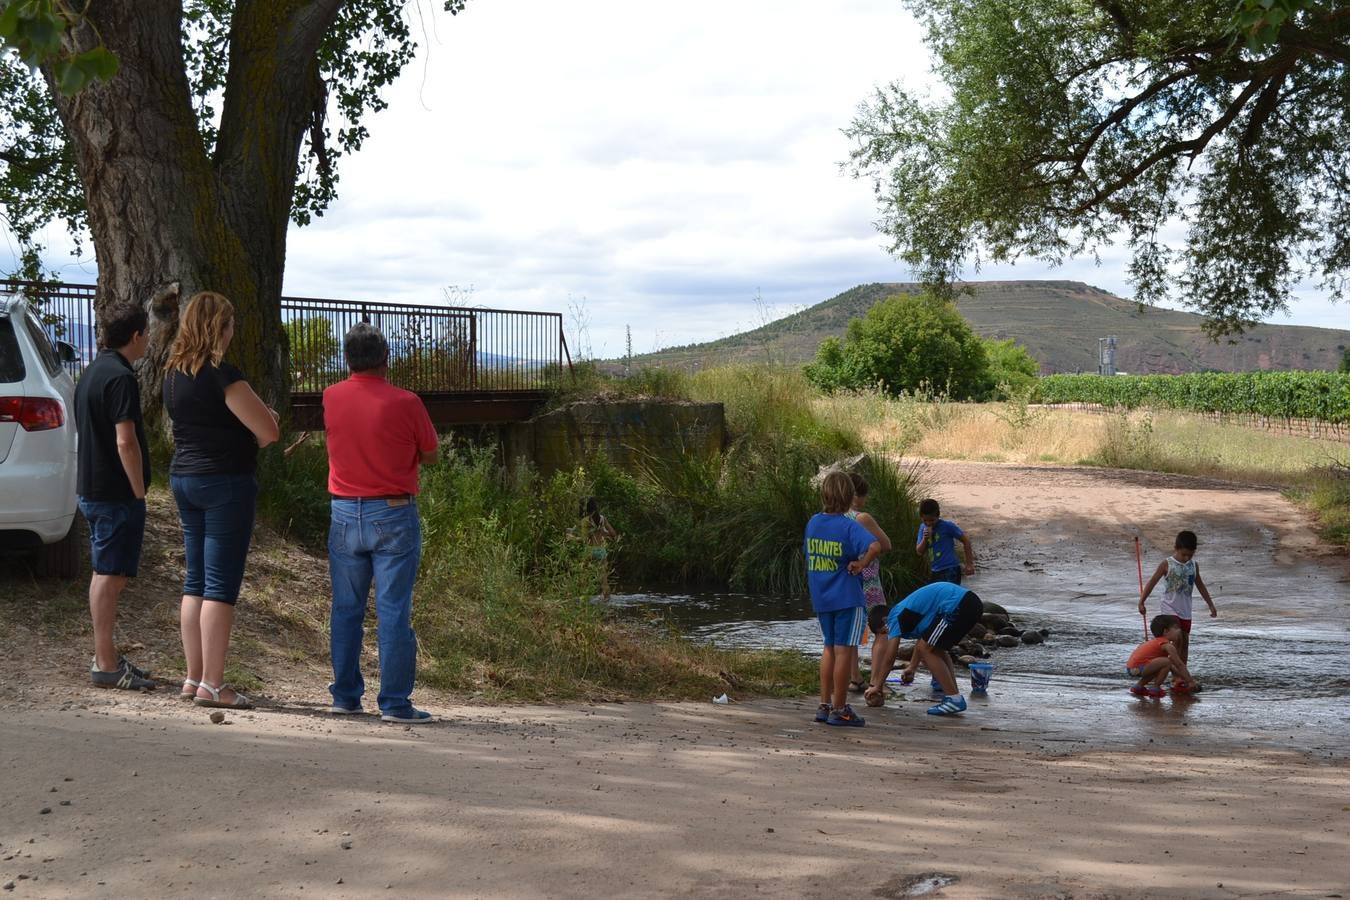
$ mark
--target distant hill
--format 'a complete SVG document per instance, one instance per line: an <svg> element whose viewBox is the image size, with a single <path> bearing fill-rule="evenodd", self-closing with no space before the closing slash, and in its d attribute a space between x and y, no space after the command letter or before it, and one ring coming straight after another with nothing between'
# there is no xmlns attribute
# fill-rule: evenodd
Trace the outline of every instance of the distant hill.
<svg viewBox="0 0 1350 900"><path fill-rule="evenodd" d="M1200 371L1301 370L1334 370L1350 342L1350 330L1263 324L1238 337L1213 342L1202 332L1200 315L1139 305L1078 281L994 281L969 283L975 293L958 299L958 308L977 333L984 337L1017 340L1041 363L1043 373L1096 371L1098 338L1117 335L1117 368L1132 374ZM634 357L636 365L693 369L738 361L769 360L780 363L809 362L823 338L843 335L850 319L861 317L876 302L890 295L919 292L920 285L909 283L863 284L807 309L752 330L705 343L676 347Z"/></svg>

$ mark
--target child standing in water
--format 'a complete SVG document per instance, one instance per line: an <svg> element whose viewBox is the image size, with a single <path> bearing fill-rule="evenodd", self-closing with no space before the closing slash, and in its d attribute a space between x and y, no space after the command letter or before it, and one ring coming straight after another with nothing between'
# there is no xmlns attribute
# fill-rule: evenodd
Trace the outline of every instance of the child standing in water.
<svg viewBox="0 0 1350 900"><path fill-rule="evenodd" d="M619 535L600 511L597 499L593 495L580 502L580 518L577 534L589 548L589 556L600 566L601 576L602 598L607 603L610 598L610 587L608 575L608 542L617 539Z"/></svg>
<svg viewBox="0 0 1350 900"><path fill-rule="evenodd" d="M875 651L879 638L885 634L886 600L880 577L880 566L878 558L861 571L867 626L873 637L873 663L879 662L879 656ZM854 498L847 516L868 530L881 545L881 554L892 550L892 542L872 515L864 511L868 498L869 486L864 477L856 473L849 473L854 492ZM860 668L855 668L854 677L849 686L851 691L862 692L869 686L863 681Z"/></svg>
<svg viewBox="0 0 1350 900"><path fill-rule="evenodd" d="M1163 561L1146 584L1140 597L1139 608L1141 615L1146 615L1146 599L1160 580L1165 582L1161 613L1177 618L1181 633L1176 645L1181 664L1187 664L1189 657L1189 636L1192 626L1192 589L1197 589L1208 606L1211 618L1217 617L1217 609L1200 575L1194 557L1198 544L1196 533L1183 529L1178 533L1174 542L1174 554ZM1186 676L1178 682L1174 672L1173 690L1184 692L1194 684Z"/></svg>

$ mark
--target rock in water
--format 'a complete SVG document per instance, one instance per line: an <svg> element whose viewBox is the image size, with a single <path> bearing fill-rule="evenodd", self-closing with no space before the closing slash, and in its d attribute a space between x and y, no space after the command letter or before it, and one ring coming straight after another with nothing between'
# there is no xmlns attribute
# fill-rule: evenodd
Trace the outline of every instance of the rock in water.
<svg viewBox="0 0 1350 900"><path fill-rule="evenodd" d="M1008 626L1010 623L1008 617L1004 615L985 612L980 619L980 623L988 628L996 630Z"/></svg>
<svg viewBox="0 0 1350 900"><path fill-rule="evenodd" d="M1009 635L1000 635L996 641L997 645L1001 647L1014 647L1019 645L1019 638Z"/></svg>
<svg viewBox="0 0 1350 900"><path fill-rule="evenodd" d="M1005 608L998 604L987 600L983 600L983 609L986 614L990 613L1003 616L1006 618L1010 615Z"/></svg>
<svg viewBox="0 0 1350 900"><path fill-rule="evenodd" d="M1022 634L1021 639L1024 644L1029 645L1041 644L1045 638L1037 631L1028 631Z"/></svg>

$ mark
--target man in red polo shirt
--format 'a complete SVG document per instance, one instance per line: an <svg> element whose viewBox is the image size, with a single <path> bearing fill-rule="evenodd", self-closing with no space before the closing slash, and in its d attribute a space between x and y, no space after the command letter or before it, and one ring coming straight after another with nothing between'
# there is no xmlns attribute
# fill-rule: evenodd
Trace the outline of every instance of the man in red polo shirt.
<svg viewBox="0 0 1350 900"><path fill-rule="evenodd" d="M332 496L329 553L333 597L330 645L335 678L330 687L333 714L361 714L364 682L360 669L364 619L372 578L375 582L381 692L378 701L382 721L412 724L432 721L432 715L413 706L410 699L415 677L416 645L411 620L412 593L421 557L421 530L417 502L419 466L436 462L438 445L436 433L420 397L386 382L389 348L379 329L359 322L344 337L344 351L351 377L324 390L323 403L329 463L329 491Z"/></svg>

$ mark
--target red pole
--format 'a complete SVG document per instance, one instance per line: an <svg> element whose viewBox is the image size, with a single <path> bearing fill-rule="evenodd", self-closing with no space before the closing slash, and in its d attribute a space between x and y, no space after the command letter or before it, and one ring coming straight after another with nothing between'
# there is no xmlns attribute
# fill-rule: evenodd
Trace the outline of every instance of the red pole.
<svg viewBox="0 0 1350 900"><path fill-rule="evenodd" d="M1142 561L1140 541L1137 535L1134 540L1135 546L1139 585L1139 591L1142 603L1144 587L1142 573ZM1149 637L1147 613L1141 608L1141 616L1143 620L1144 638L1146 642Z"/></svg>

